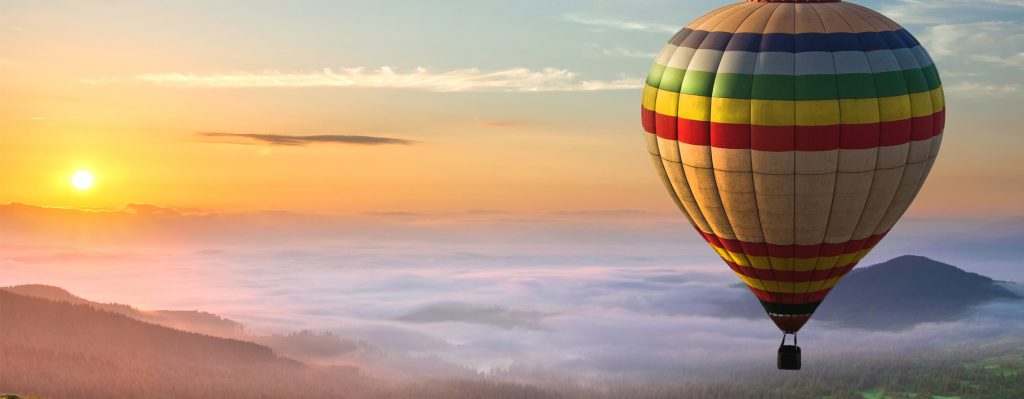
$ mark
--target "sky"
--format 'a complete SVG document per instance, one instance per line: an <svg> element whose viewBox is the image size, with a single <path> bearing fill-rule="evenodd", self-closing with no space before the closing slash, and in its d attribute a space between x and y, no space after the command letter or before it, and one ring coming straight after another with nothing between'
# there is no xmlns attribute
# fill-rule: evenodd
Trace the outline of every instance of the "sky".
<svg viewBox="0 0 1024 399"><path fill-rule="evenodd" d="M725 2L680 0L471 2L467 1L284 1L5 1L0 7L0 285L39 283L57 285L95 301L128 303L145 309L200 309L240 320L256 332L281 333L307 328L365 340L393 352L435 356L479 370L547 364L581 372L666 370L713 353L725 357L757 356L769 365L778 336L768 319L725 319L714 316L715 299L731 295L738 281L679 214L649 163L639 118L642 81L656 52L679 27ZM923 254L1004 281L1024 282L1017 262L1024 254L1024 172L1018 151L1024 144L1018 109L1024 98L1024 3L1018 0L862 1L901 23L925 44L939 67L947 97L947 128L938 162L904 221L863 261L866 265L909 253ZM809 347L847 341L854 349L873 339L882 346L1021 329L997 321L1024 317L997 306L964 322L927 324L902 332L847 331L812 322L805 330ZM91 190L74 190L69 180L80 169L96 175Z"/></svg>
<svg viewBox="0 0 1024 399"><path fill-rule="evenodd" d="M268 1L97 2L13 1L0 3L0 109L0 182L0 201L59 207L116 208L132 202L214 210L274 210L326 214L384 211L453 212L480 209L529 212L536 211L626 209L667 212L672 209L644 153L638 109L641 81L654 55L677 28L723 2L665 1L463 2L307 2L300 5ZM1019 76L1024 64L1024 5L1017 0L864 2L903 23L924 42L939 65L949 99L948 126L941 157L912 213L949 215L1019 213L1024 194L1024 172L1015 155L1022 142L1014 104L1024 98ZM96 175L95 189L75 193L67 181L80 168ZM283 136L326 136L298 141Z"/></svg>

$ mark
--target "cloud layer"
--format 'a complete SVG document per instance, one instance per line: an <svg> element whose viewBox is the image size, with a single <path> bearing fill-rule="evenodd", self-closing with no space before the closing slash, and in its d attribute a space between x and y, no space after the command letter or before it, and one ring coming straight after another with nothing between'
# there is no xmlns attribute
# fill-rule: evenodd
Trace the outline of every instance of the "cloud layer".
<svg viewBox="0 0 1024 399"><path fill-rule="evenodd" d="M1024 2L1016 0L962 0L940 1L901 0L893 2L888 2L878 7L880 11L900 23L908 25L935 59L945 80L944 85L951 97L974 98L996 98L1020 95L1019 74L1024 65L1024 26L1020 22L1024 15Z"/></svg>
<svg viewBox="0 0 1024 399"><path fill-rule="evenodd" d="M380 145L394 144L407 145L413 143L408 140L374 136L352 135L308 135L304 136L273 134L261 134L214 132L197 132L196 135L203 138L221 139L227 142L242 144L265 144L287 146L303 146L311 144L331 143L361 145Z"/></svg>
<svg viewBox="0 0 1024 399"><path fill-rule="evenodd" d="M630 31L638 31L658 33L676 33L681 27L645 22L631 21L609 18L598 18L586 17L574 14L567 14L562 17L567 21L583 25L599 28L601 28Z"/></svg>
<svg viewBox="0 0 1024 399"><path fill-rule="evenodd" d="M135 206L119 211L91 212L9 205L0 207L0 216L9 228L0 230L0 285L40 282L62 286L81 296L101 302L127 302L148 309L202 309L243 322L255 333L286 333L299 330L331 331L347 339L366 341L388 353L415 358L433 358L479 370L510 370L581 377L616 375L623 377L678 376L680 370L710 369L714 362L757 362L771 368L778 332L746 289L735 288L738 280L677 215L628 211L525 214L485 211L450 214L403 213L337 216L298 215L278 212L231 214ZM1024 222L1010 218L1003 220L909 220L901 223L864 263L869 265L897 254L921 253L998 279L1024 281L1016 261L1023 255ZM1020 306L991 305L966 321L920 324L909 330L878 332L842 329L815 320L801 333L801 343L821 359L833 351L914 347L1010 334L1023 328ZM722 308L743 308L748 312L723 312Z"/></svg>
<svg viewBox="0 0 1024 399"><path fill-rule="evenodd" d="M443 302L428 305L401 316L397 320L414 323L432 323L457 322L487 325L505 328L515 328L540 329L543 319L551 315L541 312L513 309L495 305L490 307L456 302Z"/></svg>
<svg viewBox="0 0 1024 399"><path fill-rule="evenodd" d="M577 73L564 69L548 68L533 70L525 68L514 68L490 71L471 68L437 72L424 68L417 68L407 72L398 71L388 66L376 69L358 68L324 69L320 71L298 72L265 71L210 74L170 73L152 73L135 76L134 80L161 86L192 88L288 88L323 87L405 89L438 92L470 92L479 91L524 92L590 91L637 89L643 85L640 78L623 78L615 80L581 80ZM100 80L89 80L88 83L108 83Z"/></svg>

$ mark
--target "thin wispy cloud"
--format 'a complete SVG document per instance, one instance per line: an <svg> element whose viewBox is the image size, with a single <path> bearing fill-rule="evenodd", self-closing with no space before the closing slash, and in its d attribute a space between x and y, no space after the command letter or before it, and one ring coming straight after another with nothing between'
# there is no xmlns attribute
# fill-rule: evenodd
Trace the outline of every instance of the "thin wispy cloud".
<svg viewBox="0 0 1024 399"><path fill-rule="evenodd" d="M1024 1L1020 0L954 0L938 1L916 0L899 0L887 4L879 9L881 13L901 23L918 24L932 24L951 21L959 19L965 13L948 12L955 9L975 10L979 9L990 10L1010 10L1024 8Z"/></svg>
<svg viewBox="0 0 1024 399"><path fill-rule="evenodd" d="M1001 85L987 84L968 81L964 81L945 87L946 92L960 96L972 98L977 97L995 97L1015 94L1020 92L1020 85Z"/></svg>
<svg viewBox="0 0 1024 399"><path fill-rule="evenodd" d="M652 23L603 18L593 18L572 14L566 14L562 18L567 21L593 27L610 29L632 31L639 31L661 33L676 33L680 28L674 26Z"/></svg>
<svg viewBox="0 0 1024 399"><path fill-rule="evenodd" d="M1024 0L953 0L938 2L915 0L901 0L882 8L882 12L895 20L905 24L922 24L926 26L919 35L921 40L931 54L937 58L957 58L983 56L989 58L1004 58L1012 56L1021 51L1020 43L1024 41L1024 27L1011 16L1024 10ZM982 8L987 12L976 12Z"/></svg>
<svg viewBox="0 0 1024 399"><path fill-rule="evenodd" d="M520 120L491 119L486 119L476 118L474 122L478 126L490 128L517 128L529 125L530 123L526 121Z"/></svg>
<svg viewBox="0 0 1024 399"><path fill-rule="evenodd" d="M354 135L291 135L214 132L198 132L194 135L207 141L220 142L225 142L237 144L265 144L283 146L304 146L312 144L332 144L371 145L408 145L414 142L408 140L393 138L372 136Z"/></svg>
<svg viewBox="0 0 1024 399"><path fill-rule="evenodd" d="M622 47L616 47L606 48L600 49L605 56L613 57L632 58L638 58L653 59L658 54L651 52L641 52Z"/></svg>
<svg viewBox="0 0 1024 399"><path fill-rule="evenodd" d="M947 94L968 98L1001 97L1021 94L1017 80L1020 68L1024 68L1024 32L1024 26L1015 21L979 21L941 24L927 28L920 39L936 60L941 64L943 76L951 79L945 83Z"/></svg>
<svg viewBox="0 0 1024 399"><path fill-rule="evenodd" d="M1024 27L1018 17L1024 13L1024 0L951 0L940 2L920 0L900 0L887 3L880 8L881 12L903 24L922 25L911 29L939 65L947 93L955 97L972 98L1019 96L1022 92L1018 83L1019 68L1024 68Z"/></svg>
<svg viewBox="0 0 1024 399"><path fill-rule="evenodd" d="M1011 67L1024 68L1024 52L1021 52L1014 55L1006 57L987 54L981 54L971 57L978 61L987 62Z"/></svg>
<svg viewBox="0 0 1024 399"><path fill-rule="evenodd" d="M980 21L973 22L942 24L929 27L922 36L921 40L932 55L937 58L960 58L968 56L984 55L994 57L1005 58L1015 55L1021 47L1020 41L1024 41L1024 26L1014 21Z"/></svg>
<svg viewBox="0 0 1024 399"><path fill-rule="evenodd" d="M466 303L454 302L443 302L431 304L399 317L398 320L413 323L433 323L456 322L487 325L508 329L512 328L541 329L543 320L552 314L527 310L512 309L499 306L479 306Z"/></svg>
<svg viewBox="0 0 1024 399"><path fill-rule="evenodd" d="M1019 7L1024 8L1024 0L972 0L969 3L976 3L998 5ZM960 0L960 2L966 3L969 1Z"/></svg>
<svg viewBox="0 0 1024 399"><path fill-rule="evenodd" d="M547 68L536 70L525 68L514 68L490 71L470 68L438 72L419 67L405 73L389 67L373 69L359 68L324 69L320 71L298 72L265 71L206 74L176 73L152 73L135 76L133 80L162 86L188 88L298 88L321 87L403 89L436 92L552 92L620 90L641 88L642 82L640 78L622 78L615 80L584 80L576 73L565 69ZM91 80L82 80L88 83L97 83ZM106 80L98 83L110 83Z"/></svg>

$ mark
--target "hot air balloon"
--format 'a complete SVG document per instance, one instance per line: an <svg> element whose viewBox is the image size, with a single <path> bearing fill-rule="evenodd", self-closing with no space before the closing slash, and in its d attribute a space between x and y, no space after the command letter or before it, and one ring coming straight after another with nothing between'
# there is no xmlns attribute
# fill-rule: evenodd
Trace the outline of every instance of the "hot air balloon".
<svg viewBox="0 0 1024 399"><path fill-rule="evenodd" d="M673 36L657 56L646 81L642 103L642 121L651 158L672 199L700 235L751 290L783 334L778 368L800 369L800 352L795 336L829 292L892 228L918 193L936 158L944 128L944 96L936 66L920 43L896 22L863 6L837 0L750 0L719 8L695 20ZM786 345L787 335L793 335L793 345Z"/></svg>

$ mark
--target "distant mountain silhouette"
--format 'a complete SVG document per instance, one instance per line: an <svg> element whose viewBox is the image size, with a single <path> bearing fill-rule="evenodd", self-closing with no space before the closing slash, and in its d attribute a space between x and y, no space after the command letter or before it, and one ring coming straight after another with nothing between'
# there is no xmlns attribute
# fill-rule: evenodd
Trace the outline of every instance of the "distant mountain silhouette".
<svg viewBox="0 0 1024 399"><path fill-rule="evenodd" d="M60 287L37 284L1 287L0 290L31 297L88 306L129 317L133 319L179 330L224 338L236 339L253 342L270 347L275 353L307 362L316 363L332 363L338 361L338 357L354 353L358 350L366 352L374 352L378 350L367 343L345 339L328 332L315 333L308 331L302 331L291 334L262 336L247 334L241 323L208 312L196 311L164 310L143 311L128 305L113 303L99 303L79 297Z"/></svg>
<svg viewBox="0 0 1024 399"><path fill-rule="evenodd" d="M0 378L6 391L37 393L45 397L105 398L114 397L187 397L191 398L280 397L339 397L362 378L354 368L313 368L296 361L277 356L267 347L253 343L180 331L144 322L88 305L34 298L0 290L0 360Z"/></svg>
<svg viewBox="0 0 1024 399"><path fill-rule="evenodd" d="M836 286L817 310L813 320L832 323L837 326L875 330L901 330L926 322L952 321L969 314L973 307L992 301L1024 299L1014 291L1019 290L1015 284L1002 282L921 256L906 255L879 264L855 269ZM761 308L748 292L742 292L742 300L739 296L716 303L722 314L747 318L764 317Z"/></svg>
<svg viewBox="0 0 1024 399"><path fill-rule="evenodd" d="M74 304L88 305L135 319L185 331L226 338L247 338L242 324L237 322L211 313L198 311L164 310L143 311L127 305L112 303L99 303L81 298L61 288L47 285L32 284L0 288L6 291L21 295Z"/></svg>
<svg viewBox="0 0 1024 399"><path fill-rule="evenodd" d="M53 286L37 284L22 285L1 288L6 291L21 295L34 297L56 301L60 301L78 304L90 302L76 296L61 288Z"/></svg>
<svg viewBox="0 0 1024 399"><path fill-rule="evenodd" d="M312 365L349 367L356 365L377 375L403 375L407 373L419 375L461 375L473 372L468 369L436 359L427 359L420 356L407 356L395 353L384 354L383 350L365 341L351 339L329 332L316 332L304 330L288 334L260 335L247 333L242 324L215 314L201 311L152 310L141 310L124 304L95 302L77 296L62 288L46 285L33 284L0 288L0 292L8 292L29 297L86 306L124 316L136 320L182 331L250 342L269 347L276 354Z"/></svg>
<svg viewBox="0 0 1024 399"><path fill-rule="evenodd" d="M990 278L921 256L900 256L879 264L855 270L842 280L817 310L816 318L833 322L848 327L857 327L871 329L902 329L921 323L954 320L967 314L973 306L996 300L1018 300L1022 298Z"/></svg>
<svg viewBox="0 0 1024 399"><path fill-rule="evenodd" d="M462 398L563 398L554 392L545 394L538 388L525 385L487 380L451 379L422 382L387 381L365 375L358 368L349 366L314 366L276 355L271 349L260 344L181 331L141 321L125 315L101 309L57 287L33 286L15 289L49 297L39 298L16 294L0 288L0 391L32 394L24 397L89 399L140 398L247 399L251 398L358 399L403 398L441 399ZM299 332L291 336L313 338L322 344L320 350L333 351L340 344L333 335ZM435 368L447 369L446 364L433 358L423 358ZM272 336L267 339L283 339L289 346L296 343L285 336ZM294 351L311 350L301 346Z"/></svg>
<svg viewBox="0 0 1024 399"><path fill-rule="evenodd" d="M367 343L348 339L329 332L315 332L307 330L304 330L284 335L272 335L250 336L248 340L270 347L278 354L313 364L330 364L340 359L357 353L376 355L379 349Z"/></svg>

